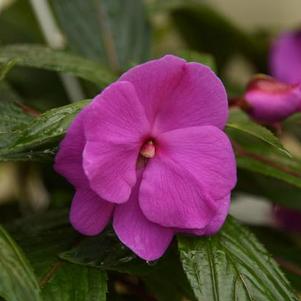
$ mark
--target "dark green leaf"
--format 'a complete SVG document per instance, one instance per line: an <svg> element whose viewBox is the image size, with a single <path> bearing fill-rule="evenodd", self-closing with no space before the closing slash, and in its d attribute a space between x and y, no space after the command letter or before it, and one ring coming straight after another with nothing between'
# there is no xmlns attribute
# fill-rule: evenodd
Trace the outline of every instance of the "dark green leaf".
<svg viewBox="0 0 301 301"><path fill-rule="evenodd" d="M100 65L94 62L84 58L82 58L66 52L54 50L43 46L35 45L27 45L16 45L1 47L0 50L0 63L7 63L8 60L13 60L15 65L38 68L60 72L71 74L95 83L101 87L104 87L114 81L114 76Z"/></svg>
<svg viewBox="0 0 301 301"><path fill-rule="evenodd" d="M3 81L0 82L0 102L8 102L6 101L18 102L20 101L20 97L19 96L14 90L7 82L3 80Z"/></svg>
<svg viewBox="0 0 301 301"><path fill-rule="evenodd" d="M18 42L19 43L43 43L44 39L41 31L38 25L38 20L36 19L30 3L29 1L16 1L14 2L10 2L9 5L5 6L1 8L0 29L0 40L1 44L10 44Z"/></svg>
<svg viewBox="0 0 301 301"><path fill-rule="evenodd" d="M79 102L68 105L50 110L29 122L23 127L14 128L12 132L6 132L10 135L10 139L6 142L8 143L4 148L0 149L0 160L37 160L51 158L53 157L59 139L62 138L74 117L88 102L88 100L84 100Z"/></svg>
<svg viewBox="0 0 301 301"><path fill-rule="evenodd" d="M298 170L288 168L284 161L282 166L276 161L267 161L263 158L256 155L247 154L247 155L237 157L237 167L244 169L267 176L272 177L278 179L295 186L296 187L301 188L301 174ZM297 166L300 166L299 162Z"/></svg>
<svg viewBox="0 0 301 301"><path fill-rule="evenodd" d="M42 290L42 294L45 301L54 301L52 300L61 301L105 301L107 292L107 277L105 272L100 270L67 263L58 263L62 265L59 269L53 276L53 277Z"/></svg>
<svg viewBox="0 0 301 301"><path fill-rule="evenodd" d="M284 121L282 124L283 128L284 131L294 135L300 142L301 140L301 133L300 129L301 121L301 115L300 113L296 113L285 120Z"/></svg>
<svg viewBox="0 0 301 301"><path fill-rule="evenodd" d="M72 3L67 0L51 0L60 24L65 34L72 49L87 57L107 64L114 70L122 69L133 63L139 63L147 58L150 40L150 32L144 9L143 1L139 0L124 1L122 0L101 0L89 1L73 0Z"/></svg>
<svg viewBox="0 0 301 301"><path fill-rule="evenodd" d="M273 147L281 153L289 157L291 157L290 153L285 149L279 140L271 131L264 127L256 123L249 118L247 114L246 114L240 110L234 110L230 110L230 114L226 128L226 132L227 131L231 138L231 133L243 133L255 137Z"/></svg>
<svg viewBox="0 0 301 301"><path fill-rule="evenodd" d="M232 110L230 116L229 121L226 128L226 132L231 138L236 155L237 161L237 166L242 169L283 181L296 187L301 188L301 163L298 159L293 157L282 145L278 139L267 129L251 121L246 114L238 110Z"/></svg>
<svg viewBox="0 0 301 301"><path fill-rule="evenodd" d="M26 253L34 268L35 273L39 277L42 290L43 300L70 301L105 301L107 290L107 278L105 272L95 269L76 265L61 261L58 256L59 253L68 249L76 243L80 237L71 227L68 221L68 213L64 210L58 210L53 212L22 219L9 226L10 231Z"/></svg>
<svg viewBox="0 0 301 301"><path fill-rule="evenodd" d="M242 135L235 135L235 139L232 131L231 136L236 154L237 166L241 169L253 172L254 173L270 177L272 179L280 180L287 184L293 185L294 187L301 188L301 163L296 157L289 158L273 151L270 147L266 147L258 143L258 139L247 139L250 138ZM288 191L293 187L291 186ZM266 187L267 190L270 187Z"/></svg>
<svg viewBox="0 0 301 301"><path fill-rule="evenodd" d="M5 226L17 242L20 245L30 261L38 278L41 279L47 274L53 264L59 261L58 254L72 247L77 242L80 237L72 228L68 220L68 214L67 210L53 210L55 211L50 211L45 214L40 214L20 219Z"/></svg>
<svg viewBox="0 0 301 301"><path fill-rule="evenodd" d="M42 300L40 294L40 290L37 282L33 272L27 260L19 248L12 239L6 231L0 226L0 295L7 301L38 301Z"/></svg>
<svg viewBox="0 0 301 301"><path fill-rule="evenodd" d="M280 265L285 273L287 277L297 291L301 292L301 260L300 255L301 251L301 247L297 243L298 236L294 241L293 236L289 236L286 232L275 229L264 227L252 227L252 231L254 231L256 235L264 244L268 250L273 256Z"/></svg>
<svg viewBox="0 0 301 301"><path fill-rule="evenodd" d="M255 37L243 31L224 16L220 14L208 5L200 3L192 3L189 1L180 7L170 11L174 21L174 25L179 31L182 37L189 47L194 50L212 54L216 60L218 68L223 68L225 65L234 55L241 54L252 61L262 73L266 70L266 66L267 42L264 37Z"/></svg>
<svg viewBox="0 0 301 301"><path fill-rule="evenodd" d="M197 300L213 300L230 301L237 300L241 301L245 300L252 301L298 300L288 282L275 263L264 248L257 240L253 234L235 222L232 218L228 219L221 232L215 236L204 238L182 236L178 237L180 254L182 261L183 267L194 291Z"/></svg>
<svg viewBox="0 0 301 301"><path fill-rule="evenodd" d="M27 108L21 103L17 94L13 90L5 81L1 81L0 84L0 149L8 145L11 138L11 133L17 128L21 128L30 122L33 118L27 111L26 113Z"/></svg>
<svg viewBox="0 0 301 301"><path fill-rule="evenodd" d="M25 112L25 109L19 101L17 95L13 91L8 84L3 81L0 84L0 136L9 132L13 130L17 127L21 127L25 125L32 120L32 116ZM1 141L0 144L1 147Z"/></svg>
<svg viewBox="0 0 301 301"><path fill-rule="evenodd" d="M4 79L6 75L13 67L16 63L16 60L15 59L11 59L6 62L0 64L0 81Z"/></svg>
<svg viewBox="0 0 301 301"><path fill-rule="evenodd" d="M159 300L165 301L174 300L172 301L182 300L183 295L191 298L191 290L181 268L176 251L172 247L163 258L156 262L148 263L140 259L122 244L118 240L112 230L108 229L99 236L92 238L86 238L74 248L67 252L62 253L60 257L72 263L125 273L131 274L140 277Z"/></svg>
<svg viewBox="0 0 301 301"><path fill-rule="evenodd" d="M118 241L115 234L111 229L108 229L99 236L83 239L80 244L68 251L61 254L61 258L69 261L73 263L94 267L101 268L105 270L109 269L121 272L125 272L130 269L132 269L138 272L142 271L148 265L143 261L138 259L138 257Z"/></svg>
<svg viewBox="0 0 301 301"><path fill-rule="evenodd" d="M82 289L86 288L94 283L94 291L103 287L103 282L92 282L93 273L100 273L94 277L97 281L104 270L108 270L117 271L134 275L142 279L154 295L158 297L158 300L168 301L172 300L176 301L181 300L184 295L188 296L192 301L191 291L189 285L181 267L175 248L171 248L165 256L157 262L149 263L139 259L128 249L120 243L113 232L109 229L97 237L89 238L82 238L73 230L68 222L66 210L57 210L52 212L23 219L10 225L9 229L28 256L31 262L43 288L43 296L46 290L51 297L55 289L63 288L63 283L71 279L67 277L73 277L74 282L69 283L68 287L64 286L67 292L74 285L73 289L80 294ZM82 282L86 285L87 280L83 279L81 274L85 275L89 272L90 281L86 286L75 288L75 285ZM60 257L69 262L62 262L56 255L62 253ZM74 273L77 271L81 271L77 277ZM75 268L73 264L77 264Z"/></svg>
<svg viewBox="0 0 301 301"><path fill-rule="evenodd" d="M258 171L255 172L242 167L238 171L238 183L236 187L237 191L242 191L246 193L256 195L260 197L275 203L281 204L287 207L301 210L300 193L300 188L297 186L289 184L286 180L278 180L273 176L266 176L262 173ZM237 163L240 164L240 162Z"/></svg>

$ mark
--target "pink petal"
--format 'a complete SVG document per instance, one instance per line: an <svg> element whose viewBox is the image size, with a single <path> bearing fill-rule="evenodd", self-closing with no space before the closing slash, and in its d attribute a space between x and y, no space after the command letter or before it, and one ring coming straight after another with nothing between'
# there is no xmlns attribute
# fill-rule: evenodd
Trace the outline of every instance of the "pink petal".
<svg viewBox="0 0 301 301"><path fill-rule="evenodd" d="M136 182L136 163L140 149L146 136L149 134L149 125L145 116L144 110L136 95L134 88L131 83L125 82L118 82L111 85L102 93L97 97L89 109L89 117L84 120L85 133L87 140L83 155L83 164L85 172L89 180L90 186L100 197L111 202L118 203L126 202L130 196L131 190Z"/></svg>
<svg viewBox="0 0 301 301"><path fill-rule="evenodd" d="M204 126L202 127L194 127L176 130L164 133L157 138L159 151L166 157L170 158L176 163L178 167L183 169L190 173L193 178L201 185L205 192L215 200L220 199L229 194L236 184L236 165L234 153L229 139L224 132L217 128L212 126Z"/></svg>
<svg viewBox="0 0 301 301"><path fill-rule="evenodd" d="M210 222L205 228L197 230L185 231L197 235L201 236L206 235L212 235L216 233L220 230L224 223L226 218L228 215L230 207L230 199L231 195L230 194L225 197L224 198L217 201L216 200L217 211L214 216Z"/></svg>
<svg viewBox="0 0 301 301"><path fill-rule="evenodd" d="M59 147L59 150L55 158L54 168L57 172L65 177L70 183L76 187L84 187L88 186L88 183L82 167L82 154L84 147L85 143L85 139L83 125L83 120L87 115L87 106L78 114L68 129L66 134Z"/></svg>
<svg viewBox="0 0 301 301"><path fill-rule="evenodd" d="M287 84L278 81L271 77L265 76L256 76L249 84L246 92L244 96L245 101L247 102L250 108L248 112L254 119L264 123L273 123L281 121L301 109L301 84Z"/></svg>
<svg viewBox="0 0 301 301"><path fill-rule="evenodd" d="M278 79L285 82L294 84L295 83L301 83L301 31L294 32L285 32L275 41L271 50L270 60L271 74Z"/></svg>
<svg viewBox="0 0 301 301"><path fill-rule="evenodd" d="M152 60L140 65L133 67L121 76L120 80L130 81L134 86L139 99L145 109L146 114L151 124L154 122L156 113L160 108L163 102L167 100L177 86L182 77L182 73L184 72L185 64L185 60L179 58L171 55L167 55L160 59L156 60Z"/></svg>
<svg viewBox="0 0 301 301"><path fill-rule="evenodd" d="M210 222L216 210L214 202L209 196L205 194L204 190L201 184L189 171L185 169L173 160L162 154L157 154L154 158L149 161L144 172L140 188L139 201L140 207L146 218L153 222L165 227L182 228L187 229L203 228Z"/></svg>
<svg viewBox="0 0 301 301"><path fill-rule="evenodd" d="M111 217L113 211L114 205L99 198L93 191L88 188L84 189L77 190L73 199L70 214L70 221L74 228L81 233L85 235L96 235L100 233L105 227L109 221Z"/></svg>
<svg viewBox="0 0 301 301"><path fill-rule="evenodd" d="M201 64L195 63L187 63L182 59L171 55L167 55L160 59L151 61L133 68L124 74L120 79L129 81L134 84L138 97L145 109L147 116L151 123L155 123L155 132L166 131L179 128L203 125L214 125L220 128L224 127L228 115L227 96L223 85L216 75L207 67Z"/></svg>
<svg viewBox="0 0 301 301"><path fill-rule="evenodd" d="M114 214L113 226L116 233L120 240L140 257L146 260L155 260L162 256L172 240L174 233L172 229L163 227L149 221L143 214L139 206L138 201L139 183L137 183L133 190L129 201L116 207Z"/></svg>

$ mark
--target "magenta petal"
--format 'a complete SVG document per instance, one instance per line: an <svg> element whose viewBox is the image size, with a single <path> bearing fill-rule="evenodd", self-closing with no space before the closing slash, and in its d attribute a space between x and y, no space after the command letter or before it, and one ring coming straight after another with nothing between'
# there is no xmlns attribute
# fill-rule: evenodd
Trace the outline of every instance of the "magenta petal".
<svg viewBox="0 0 301 301"><path fill-rule="evenodd" d="M225 197L217 201L216 202L217 210L214 216L210 222L205 228L199 230L185 231L197 235L201 236L206 235L212 235L216 233L220 230L224 223L226 218L228 215L230 207L230 200L231 196L230 194Z"/></svg>
<svg viewBox="0 0 301 301"><path fill-rule="evenodd" d="M179 58L171 55L167 55L160 59L152 60L140 65L133 67L121 76L120 80L130 81L134 86L139 99L145 109L146 114L151 124L154 122L156 114L161 107L164 101L168 100L173 91L177 86L182 77L185 66L185 60Z"/></svg>
<svg viewBox="0 0 301 301"><path fill-rule="evenodd" d="M138 199L139 183L137 183L133 190L129 201L116 207L114 214L113 226L116 233L120 240L140 257L146 260L155 260L162 256L172 240L174 233L172 229L163 227L149 221L143 214L138 203Z"/></svg>
<svg viewBox="0 0 301 301"><path fill-rule="evenodd" d="M160 59L151 61L131 69L120 78L132 82L135 87L137 94L145 109L148 117L151 123L155 123L154 132L160 132L185 127L204 125L214 125L220 128L224 127L228 115L227 96L223 85L216 75L207 67L201 64L195 63L187 63L183 60L175 56L167 55Z"/></svg>
<svg viewBox="0 0 301 301"><path fill-rule="evenodd" d="M140 188L139 201L140 207L145 216L150 220L165 227L184 228L192 229L205 227L211 220L216 210L214 202L205 192L200 182L188 171L182 168L178 163L167 157L167 156L158 155L149 161L144 172Z"/></svg>
<svg viewBox="0 0 301 301"><path fill-rule="evenodd" d="M282 34L274 43L271 50L270 60L271 74L278 79L285 82L294 84L295 83L301 83L301 31L297 31L295 32L287 32Z"/></svg>
<svg viewBox="0 0 301 301"><path fill-rule="evenodd" d="M202 127L194 127L175 130L161 134L158 138L159 150L165 157L169 157L176 163L178 167L189 172L194 179L201 185L205 192L215 200L222 198L230 192L234 187L236 183L236 165L234 153L229 139L224 132L217 128L212 126L204 126Z"/></svg>
<svg viewBox="0 0 301 301"><path fill-rule="evenodd" d="M267 76L258 76L251 81L244 96L245 101L247 102L250 108L248 112L255 119L264 123L273 123L281 121L301 109L301 84L286 84Z"/></svg>
<svg viewBox="0 0 301 301"><path fill-rule="evenodd" d="M149 134L149 125L145 116L144 110L138 99L132 84L127 82L118 82L111 85L102 93L97 97L89 109L89 116L85 119L84 123L86 138L86 144L83 154L83 164L85 172L89 180L90 186L100 197L111 202L118 203L126 202L131 194L131 188L136 184L136 161L145 136Z"/></svg>
<svg viewBox="0 0 301 301"><path fill-rule="evenodd" d="M97 235L102 231L109 221L111 217L114 207L114 205L101 199L92 191L88 189L83 189L77 190L73 199L71 207L70 216L70 221L74 228L81 233L85 235Z"/></svg>
<svg viewBox="0 0 301 301"><path fill-rule="evenodd" d="M88 182L84 173L82 165L82 154L85 144L85 139L83 125L83 120L87 115L87 111L88 107L85 107L76 117L69 128L64 138L60 144L58 153L55 158L55 163L54 167L57 172L65 177L70 183L76 187L83 187L88 186Z"/></svg>

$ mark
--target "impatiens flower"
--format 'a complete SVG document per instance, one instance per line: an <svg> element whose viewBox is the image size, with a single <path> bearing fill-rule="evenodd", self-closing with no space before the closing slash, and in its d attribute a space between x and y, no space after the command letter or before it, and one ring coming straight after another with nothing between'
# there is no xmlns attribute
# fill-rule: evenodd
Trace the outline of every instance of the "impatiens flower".
<svg viewBox="0 0 301 301"><path fill-rule="evenodd" d="M268 124L276 123L301 110L301 84L287 84L276 80L271 77L263 75L259 75L252 79L247 88L243 98L247 105L247 112L255 119L260 122Z"/></svg>
<svg viewBox="0 0 301 301"><path fill-rule="evenodd" d="M162 256L176 233L181 232L203 235L213 234L220 229L228 212L230 201L230 193L236 182L236 170L234 154L229 140L222 130L225 125L228 113L226 92L221 82L209 68L197 63L189 63L177 57L169 55L160 59L151 61L133 68L121 76L119 80L108 87L91 102L74 120L61 144L56 158L55 169L69 180L76 190L71 208L70 219L73 226L80 232L86 235L95 235L101 232L112 217L114 230L121 241L143 259L154 260Z"/></svg>
<svg viewBox="0 0 301 301"><path fill-rule="evenodd" d="M272 46L271 51L270 58L270 62L271 74L278 79L284 82L293 84L297 83L301 83L301 30L297 31L287 32L281 34L275 41Z"/></svg>

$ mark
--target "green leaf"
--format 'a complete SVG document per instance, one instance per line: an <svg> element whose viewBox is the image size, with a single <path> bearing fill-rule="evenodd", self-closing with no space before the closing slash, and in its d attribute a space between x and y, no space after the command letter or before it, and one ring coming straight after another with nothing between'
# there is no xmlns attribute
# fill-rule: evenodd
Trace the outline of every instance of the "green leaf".
<svg viewBox="0 0 301 301"><path fill-rule="evenodd" d="M28 107L24 106L21 102L18 96L15 92L5 81L1 81L0 84L0 153L2 148L8 145L12 137L11 134L16 128L21 128L28 124L33 118L28 111Z"/></svg>
<svg viewBox="0 0 301 301"><path fill-rule="evenodd" d="M72 228L68 220L68 211L64 209L62 210L53 210L43 214L39 214L19 219L11 223L6 225L6 227L18 244L27 255L34 269L35 273L39 279L43 279L53 265L59 261L58 255L62 252L68 250L77 242L80 237Z"/></svg>
<svg viewBox="0 0 301 301"><path fill-rule="evenodd" d="M0 295L7 301L38 301L42 300L40 294L40 290L37 282L33 272L27 260L21 251L6 231L0 226Z"/></svg>
<svg viewBox="0 0 301 301"><path fill-rule="evenodd" d="M231 138L231 133L236 134L243 133L255 137L273 147L281 153L291 158L291 155L283 146L279 140L271 131L264 127L256 123L249 118L249 116L240 110L234 109L235 110L230 110L230 114L226 128L226 130L229 134Z"/></svg>
<svg viewBox="0 0 301 301"><path fill-rule="evenodd" d="M25 110L25 107L19 101L18 97L10 87L8 84L3 81L0 84L0 136L13 130L17 127L22 127L32 120L33 117L28 114Z"/></svg>
<svg viewBox="0 0 301 301"><path fill-rule="evenodd" d="M25 126L14 128L12 132L7 131L10 137L7 145L0 150L0 160L4 161L7 160L39 160L52 158L55 152L58 143L65 133L70 124L76 115L89 101L88 100L85 100L50 110L29 122Z"/></svg>
<svg viewBox="0 0 301 301"><path fill-rule="evenodd" d="M280 204L290 208L297 209L301 210L300 193L300 188L294 185L289 184L287 181L277 179L273 176L266 176L261 173L257 172L252 172L247 169L239 168L239 180L236 187L237 191L242 191L248 194L256 195L266 200L271 202Z"/></svg>
<svg viewBox="0 0 301 301"><path fill-rule="evenodd" d="M268 250L273 256L281 266L287 277L297 291L301 292L301 260L300 256L301 248L296 238L294 242L293 236L287 235L287 233L279 230L260 226L261 227L252 227L252 230L256 235L264 244Z"/></svg>
<svg viewBox="0 0 301 301"><path fill-rule="evenodd" d="M293 157L282 145L278 139L266 128L257 124L250 120L246 114L238 110L231 110L229 121L226 127L226 133L230 136L236 154L237 164L239 168L279 180L299 188L301 188L301 163L298 159Z"/></svg>
<svg viewBox="0 0 301 301"><path fill-rule="evenodd" d="M183 39L191 49L198 51L212 54L216 61L217 65L221 70L232 57L239 54L252 61L263 73L266 69L266 58L268 42L265 36L254 36L245 32L221 14L208 5L201 3L191 3L191 1L185 1L181 7L177 7L171 11L171 15L175 28L177 28Z"/></svg>
<svg viewBox="0 0 301 301"><path fill-rule="evenodd" d="M101 65L89 60L66 52L54 50L43 46L35 45L25 45L13 45L2 47L0 47L0 63L5 64L9 60L13 60L15 66L20 66L31 67L49 70L71 74L95 83L101 87L104 87L114 81L115 77Z"/></svg>
<svg viewBox="0 0 301 301"><path fill-rule="evenodd" d="M42 290L42 295L45 301L54 301L52 300L61 301L105 301L107 292L107 277L105 272L96 269L84 267L68 263L61 262L62 267L57 271L53 277Z"/></svg>
<svg viewBox="0 0 301 301"><path fill-rule="evenodd" d="M117 0L102 0L89 1L73 0L72 3L68 0L51 0L60 24L66 36L70 46L73 50L87 57L101 62L110 66L113 71L126 68L129 65L143 61L147 58L150 41L150 31L145 12L144 6L142 0L133 0L129 1Z"/></svg>
<svg viewBox="0 0 301 301"><path fill-rule="evenodd" d="M279 180L287 184L294 185L287 189L290 191L293 187L301 188L301 161L293 157L289 158L286 156L279 154L279 151L275 152L275 148L267 145L260 144L258 139L252 139L252 136L240 134L238 135L231 132L230 134L236 154L237 165L239 169L249 171L261 175L267 176L273 179ZM262 185L262 193L270 187ZM241 181L242 177L239 177L239 181Z"/></svg>
<svg viewBox="0 0 301 301"><path fill-rule="evenodd" d="M245 156L237 156L237 167L248 170L254 172L259 173L263 175L278 179L295 186L296 187L301 188L301 176L300 169L297 168L295 169L291 169L287 166L285 162L281 165L274 161L266 161L265 158L258 157L256 154L249 154ZM258 160L263 158L263 161ZM300 168L300 164L298 162L299 168Z"/></svg>
<svg viewBox="0 0 301 301"><path fill-rule="evenodd" d="M15 59L11 59L6 62L0 64L0 81L4 79L7 74L13 67L16 63L16 60Z"/></svg>
<svg viewBox="0 0 301 301"><path fill-rule="evenodd" d="M188 296L192 301L193 297L189 285L181 267L176 250L171 247L165 256L156 262L148 263L140 259L126 247L120 243L111 229L108 229L98 236L91 238L87 238L82 241L75 247L68 251L61 254L61 258L69 262L86 266L99 268L106 270L116 271L137 276L143 280L147 286L159 300L166 301L178 301L182 300L183 296Z"/></svg>
<svg viewBox="0 0 301 301"><path fill-rule="evenodd" d="M284 120L282 124L283 128L283 132L284 131L287 133L293 134L300 142L301 140L301 134L300 130L301 120L301 114L300 112L291 116L285 120Z"/></svg>
<svg viewBox="0 0 301 301"><path fill-rule="evenodd" d="M57 301L105 301L107 290L107 277L105 272L97 269L76 265L66 262L61 261L58 256L60 252L67 250L75 244L80 237L71 227L68 221L68 214L66 210L58 210L19 220L8 226L11 232L30 260L42 288L42 292L43 300L48 301L56 300Z"/></svg>
<svg viewBox="0 0 301 301"><path fill-rule="evenodd" d="M260 301L291 300L296 301L298 300L288 282L274 261L263 247L257 240L254 235L234 221L232 218L228 219L222 230L217 235L206 238L183 236L178 237L178 242L180 254L184 270L196 296L197 300L231 301L236 300Z"/></svg>
<svg viewBox="0 0 301 301"><path fill-rule="evenodd" d="M145 284L159 300L168 301L181 301L183 296L188 296L190 300L194 300L180 263L175 248L171 248L165 256L159 262L148 263L140 259L128 249L120 243L111 229L107 230L97 237L87 238L83 238L72 229L67 218L67 212L63 210L50 211L50 212L32 217L22 219L10 225L9 229L23 249L27 253L37 275L43 288L43 297L46 289L50 286L49 296L53 295L52 285L62 287L71 277L75 280L65 287L66 293L73 284L75 292L81 288L78 284L82 282L86 285L87 281L79 278L89 270L92 276L94 272L102 274L104 270L116 271L137 276L143 280ZM102 285L98 281L100 275L96 276L94 284L94 291ZM65 262L60 261L57 255L60 253ZM75 276L76 269L81 272ZM87 294L87 301L95 299L89 299ZM60 290L60 294L64 294Z"/></svg>
<svg viewBox="0 0 301 301"><path fill-rule="evenodd" d="M20 97L19 96L15 91L10 85L9 83L4 80L0 82L0 102L10 101L14 102L18 102L20 101Z"/></svg>

